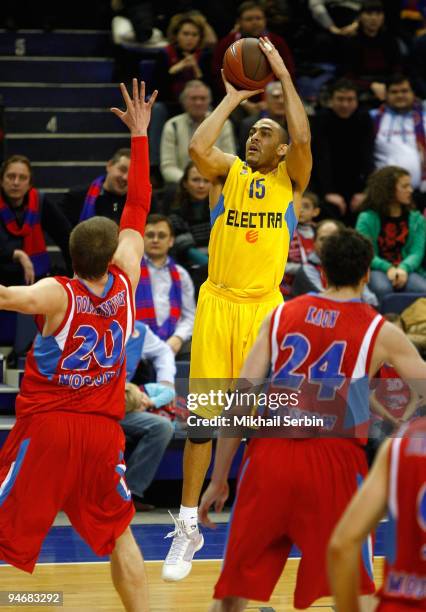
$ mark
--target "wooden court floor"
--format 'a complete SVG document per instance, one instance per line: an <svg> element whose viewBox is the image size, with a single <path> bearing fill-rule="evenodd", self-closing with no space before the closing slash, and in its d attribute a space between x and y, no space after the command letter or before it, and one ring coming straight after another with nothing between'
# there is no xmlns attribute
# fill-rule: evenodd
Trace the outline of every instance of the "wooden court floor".
<svg viewBox="0 0 426 612"><path fill-rule="evenodd" d="M68 612L87 612L106 611L117 612L123 609L111 583L108 563L72 563L68 564L43 564L38 566L32 576L8 566L0 566L0 591L64 591L64 605L56 609ZM172 584L163 582L160 577L161 562L146 562L150 589L151 612L207 612L214 584L218 575L220 567L220 561L195 561L191 575L182 582ZM284 573L269 604L250 603L248 609L253 612L288 612L294 610L292 603L292 593L299 559L289 559ZM0 606L0 610L26 610L34 612L45 610L52 612L56 607L36 606ZM319 600L311 609L326 612L333 610L330 599ZM377 584L381 584L383 559L376 559L374 568Z"/></svg>

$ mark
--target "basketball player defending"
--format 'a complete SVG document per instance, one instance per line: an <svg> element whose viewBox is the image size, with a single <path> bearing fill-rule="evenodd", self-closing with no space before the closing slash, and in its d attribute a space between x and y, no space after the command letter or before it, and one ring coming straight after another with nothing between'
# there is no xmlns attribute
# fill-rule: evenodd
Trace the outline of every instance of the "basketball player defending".
<svg viewBox="0 0 426 612"><path fill-rule="evenodd" d="M320 597L331 595L326 570L327 546L333 530L368 470L364 449L369 421L368 396L368 377L373 376L384 362L392 364L404 380L418 380L425 392L426 366L415 348L402 332L360 299L368 278L373 249L369 241L353 230L345 228L324 241L321 257L329 288L321 294L302 296L276 308L265 320L255 344L242 369L241 379L260 383L271 369L271 386L279 389L280 383L294 391L301 390L294 416L310 409L313 414L321 413L328 418L327 438L319 431L301 432L302 438L269 437L250 440L241 470L222 571L215 588L211 612L238 612L245 609L249 599L268 601L285 565L293 543L302 551L294 597L294 608L305 609ZM207 513L212 503L219 512L228 494L227 477L232 460L240 440L220 437L218 443L212 480L201 501L200 516L203 523L212 526ZM360 592L365 596L374 592L371 537L364 542L360 574ZM372 610L372 596L361 597L363 610ZM275 435L287 435L282 427Z"/></svg>
<svg viewBox="0 0 426 612"><path fill-rule="evenodd" d="M191 350L190 384L192 394L221 388L224 392L238 375L264 318L282 299L279 288L288 254L289 244L297 221L303 192L308 184L312 162L311 157L309 123L303 106L281 57L268 39L264 38L258 42L283 90L286 118L291 145L285 130L272 119L259 119L251 129L246 146L246 161L221 151L214 146L226 120L239 104L260 91L238 91L225 80L226 95L219 105L196 130L190 144L190 154L203 176L211 181L210 202L212 227L209 248L209 275L200 292L197 308ZM193 554L203 546L203 537L197 526L197 507L202 487L211 458L211 439L188 438L184 450L182 504L179 516L175 521L175 530L168 535L175 537L163 567L162 576L164 580L175 581L185 578L191 570ZM196 414L206 419L221 414L222 406L209 406L197 409Z"/></svg>
<svg viewBox="0 0 426 612"><path fill-rule="evenodd" d="M70 236L70 250L75 278L55 277L44 279L29 287L0 287L0 308L35 315L43 315L39 333L28 356L23 380L16 404L16 422L0 454L0 558L25 571L33 571L42 543L58 512L65 511L73 526L98 556L110 554L112 579L127 611L148 612L148 596L143 559L129 527L135 510L124 477L124 436L118 422L124 415L125 383L125 344L134 328L134 295L140 276L140 263L143 252L143 233L151 199L147 130L156 93L145 103L145 86L134 79L132 100L124 85L120 86L127 107L125 112L115 108L111 110L129 127L131 138L131 158L128 182L128 194L119 229L115 223L104 217L94 217L77 225Z"/></svg>
<svg viewBox="0 0 426 612"><path fill-rule="evenodd" d="M426 417L421 417L402 427L393 438L382 445L372 470L362 487L353 499L334 532L329 548L329 575L338 612L359 612L358 601L358 562L363 541L387 511L388 515L387 530L385 541L387 553L383 584L378 594L380 602L376 612L410 612L426 609Z"/></svg>

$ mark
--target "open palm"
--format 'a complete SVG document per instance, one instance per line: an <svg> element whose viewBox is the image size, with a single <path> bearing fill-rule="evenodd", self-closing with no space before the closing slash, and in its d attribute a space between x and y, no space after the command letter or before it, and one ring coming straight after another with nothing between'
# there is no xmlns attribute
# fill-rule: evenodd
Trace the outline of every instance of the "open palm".
<svg viewBox="0 0 426 612"><path fill-rule="evenodd" d="M145 98L145 82L141 81L139 91L138 81L135 77L132 81L133 94L133 98L131 98L124 83L120 83L120 87L126 106L125 112L114 106L111 110L129 129L132 135L146 135L151 117L151 111L159 91L155 90L146 103Z"/></svg>

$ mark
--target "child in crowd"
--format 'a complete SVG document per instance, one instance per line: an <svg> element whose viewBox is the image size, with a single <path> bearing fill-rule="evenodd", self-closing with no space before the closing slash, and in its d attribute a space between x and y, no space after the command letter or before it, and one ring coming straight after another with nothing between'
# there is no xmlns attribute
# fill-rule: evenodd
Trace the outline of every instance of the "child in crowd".
<svg viewBox="0 0 426 612"><path fill-rule="evenodd" d="M291 287L293 283L295 275L303 264L307 263L309 254L313 252L315 239L315 223L314 219L320 214L320 205L318 196L314 192L306 191L302 199L299 221L290 244L288 258L282 283L281 284L281 291L284 296L289 296L291 292Z"/></svg>

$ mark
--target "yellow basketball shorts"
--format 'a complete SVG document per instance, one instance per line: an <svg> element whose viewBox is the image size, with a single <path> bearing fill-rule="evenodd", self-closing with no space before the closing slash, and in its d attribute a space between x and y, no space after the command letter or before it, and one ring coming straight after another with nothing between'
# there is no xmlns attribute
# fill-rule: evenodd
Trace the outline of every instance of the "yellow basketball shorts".
<svg viewBox="0 0 426 612"><path fill-rule="evenodd" d="M190 393L207 393L211 390L228 390L232 385L233 379L237 379L245 360L257 337L261 325L265 318L283 299L279 291L269 295L261 302L249 299L223 295L223 290L219 290L208 281L201 287L198 299L191 348L190 377ZM208 418L219 415L222 410L220 406L198 406L195 415Z"/></svg>

